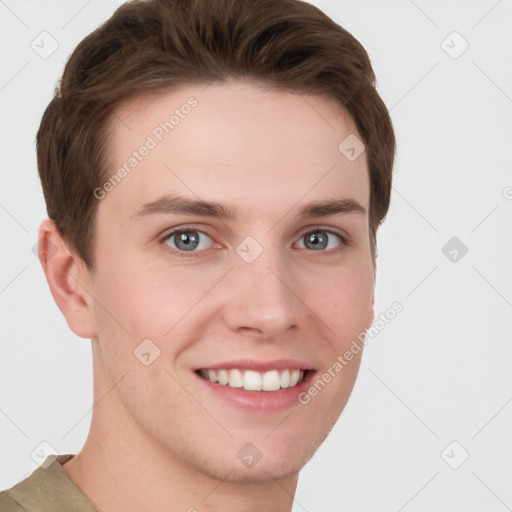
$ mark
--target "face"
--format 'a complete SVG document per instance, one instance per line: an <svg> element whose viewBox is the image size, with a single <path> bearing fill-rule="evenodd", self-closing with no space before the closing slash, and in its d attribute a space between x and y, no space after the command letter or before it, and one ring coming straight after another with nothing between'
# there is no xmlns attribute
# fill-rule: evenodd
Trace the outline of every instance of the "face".
<svg viewBox="0 0 512 512"><path fill-rule="evenodd" d="M125 104L114 116L109 150L113 180L99 191L94 273L89 277L95 323L94 352L95 380L100 396L107 392L112 406L96 420L111 425L117 436L130 436L194 470L231 481L261 481L297 473L325 438L345 406L356 379L361 351L338 372L332 367L373 320L374 267L369 244L369 179L365 152L350 161L337 148L348 135L359 135L351 118L333 100L266 89L252 83L232 82L190 87ZM307 391L330 369L331 378L312 396Z"/></svg>

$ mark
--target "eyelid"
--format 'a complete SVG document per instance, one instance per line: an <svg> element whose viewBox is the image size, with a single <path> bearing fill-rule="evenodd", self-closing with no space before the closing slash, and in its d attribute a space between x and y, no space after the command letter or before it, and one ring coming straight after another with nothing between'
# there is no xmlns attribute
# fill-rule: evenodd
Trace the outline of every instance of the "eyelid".
<svg viewBox="0 0 512 512"><path fill-rule="evenodd" d="M318 231L324 231L331 234L337 235L341 240L340 247L324 251L308 251L313 253L317 252L320 254L328 254L340 251L352 244L352 240L346 232L338 228L332 226L316 225L310 225L302 229L298 238L299 240L306 235ZM221 245L211 236L198 225L190 224L172 228L164 233L166 234L158 238L161 244L170 238L180 232L195 231L207 236L212 240L213 244ZM168 246L170 251L174 254L186 257L201 253L208 249L204 249L199 251L190 251L187 255L187 251L177 251L171 247Z"/></svg>
<svg viewBox="0 0 512 512"><path fill-rule="evenodd" d="M206 236L212 240L212 245L216 244L220 245L219 243L200 226L198 225L188 224L178 227L170 228L170 230L166 230L164 235L159 236L159 242L167 246L170 251L174 254L181 256L185 256L191 255L198 254L208 249L204 249L199 251L190 251L188 255L186 251L179 251L167 245L165 242L167 240L178 233L190 231L196 231Z"/></svg>
<svg viewBox="0 0 512 512"><path fill-rule="evenodd" d="M301 232L303 233L299 236L303 236L309 233L317 231L323 231L335 234L348 241L350 238L348 234L344 230L332 226L322 225L311 225L313 226L308 226Z"/></svg>
<svg viewBox="0 0 512 512"><path fill-rule="evenodd" d="M197 231L207 235L211 237L205 230L204 232L203 226L191 224L187 224L185 225L166 229L161 236L161 240L167 240L170 236L180 232L193 231Z"/></svg>
<svg viewBox="0 0 512 512"><path fill-rule="evenodd" d="M299 240L303 238L305 235L319 231L324 231L330 234L333 234L337 236L341 239L341 244L336 248L328 250L322 251L307 251L316 254L314 253L323 254L330 254L342 251L349 246L352 245L353 241L349 235L345 231L338 228L331 226L313 225L305 228L299 237Z"/></svg>

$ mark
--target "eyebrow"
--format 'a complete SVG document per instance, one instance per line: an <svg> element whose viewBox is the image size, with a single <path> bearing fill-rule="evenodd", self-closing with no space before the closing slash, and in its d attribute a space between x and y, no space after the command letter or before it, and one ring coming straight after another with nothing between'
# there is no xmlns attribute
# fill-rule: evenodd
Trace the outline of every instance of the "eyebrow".
<svg viewBox="0 0 512 512"><path fill-rule="evenodd" d="M237 217L237 210L216 202L190 199L182 196L172 196L166 195L154 201L143 204L131 217L137 220L148 216L166 214L190 214L210 217L228 220L235 220ZM344 199L317 201L313 201L308 203L301 208L298 213L298 217L308 218L325 217L333 215L339 215L351 213L362 214L366 213L365 208L359 203L353 199Z"/></svg>

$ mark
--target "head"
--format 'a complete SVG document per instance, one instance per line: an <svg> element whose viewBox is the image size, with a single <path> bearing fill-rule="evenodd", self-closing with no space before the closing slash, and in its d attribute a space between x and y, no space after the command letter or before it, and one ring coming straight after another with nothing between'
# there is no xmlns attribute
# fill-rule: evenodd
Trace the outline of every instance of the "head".
<svg viewBox="0 0 512 512"><path fill-rule="evenodd" d="M297 472L314 453L342 412L355 382L362 350L307 405L298 400L299 386L292 405L244 403L243 391L238 398L222 396L200 374L201 370L274 363L286 367L304 367L311 382L330 368L372 322L377 228L385 217L389 204L395 140L387 109L375 89L375 77L366 51L354 37L310 4L295 0L151 0L127 2L105 23L85 38L71 55L55 95L44 114L37 136L38 163L49 219L40 228L42 262L54 297L74 333L93 340L95 392L102 395L111 390L93 413L93 422L124 425L135 438L195 470L235 481L264 480ZM241 463L240 450L256 450L262 458L251 468ZM56 253L47 258L50 243Z"/></svg>

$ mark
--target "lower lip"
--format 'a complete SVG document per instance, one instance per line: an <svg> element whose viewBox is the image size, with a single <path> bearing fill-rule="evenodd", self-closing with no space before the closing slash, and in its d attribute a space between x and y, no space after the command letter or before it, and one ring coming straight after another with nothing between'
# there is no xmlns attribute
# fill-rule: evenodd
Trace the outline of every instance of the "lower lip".
<svg viewBox="0 0 512 512"><path fill-rule="evenodd" d="M275 411L284 410L296 405L300 404L298 396L309 388L315 372L311 370L306 373L302 382L295 386L274 391L249 391L242 388L234 388L227 385L222 385L203 378L196 374L197 378L201 380L215 395L243 409L257 411Z"/></svg>

